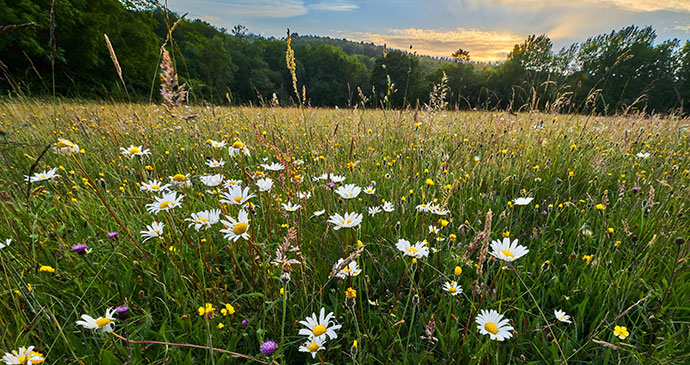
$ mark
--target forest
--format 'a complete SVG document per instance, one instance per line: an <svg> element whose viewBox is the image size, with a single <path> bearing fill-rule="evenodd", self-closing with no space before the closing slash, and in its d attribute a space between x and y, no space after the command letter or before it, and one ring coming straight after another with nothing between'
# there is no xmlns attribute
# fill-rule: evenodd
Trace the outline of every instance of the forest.
<svg viewBox="0 0 690 365"><path fill-rule="evenodd" d="M632 111L667 114L684 114L690 107L690 41L659 40L651 27L630 26L591 38L556 51L548 35L532 35L516 46L503 62L488 64L473 62L468 52L456 52L455 57L437 58L418 55L412 50L394 50L368 43L291 33L300 101L315 107L364 107L419 108L428 107L441 96L443 107L464 110L469 109L613 114ZM239 25L230 30L216 27L204 21L188 19L148 0L0 0L0 92L3 97L40 97L51 96L80 99L143 102L158 101L160 63L163 48L168 49L181 79L189 91L189 102L238 105L294 105L298 103L285 57L287 35L280 39L258 35ZM104 35L108 36L118 64L113 63Z"/></svg>

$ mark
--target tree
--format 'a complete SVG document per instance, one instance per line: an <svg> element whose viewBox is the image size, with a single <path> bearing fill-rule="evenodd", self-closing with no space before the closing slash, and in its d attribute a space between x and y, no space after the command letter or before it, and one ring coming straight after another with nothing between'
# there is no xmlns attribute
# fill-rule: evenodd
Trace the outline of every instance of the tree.
<svg viewBox="0 0 690 365"><path fill-rule="evenodd" d="M454 52L454 53L450 56L457 60L462 62L466 62L470 61L470 55L469 51L464 50L460 48Z"/></svg>

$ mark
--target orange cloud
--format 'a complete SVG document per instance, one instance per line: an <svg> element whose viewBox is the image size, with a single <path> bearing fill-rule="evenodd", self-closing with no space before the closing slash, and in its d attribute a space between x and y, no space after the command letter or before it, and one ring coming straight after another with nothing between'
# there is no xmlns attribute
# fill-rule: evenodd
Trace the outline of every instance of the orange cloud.
<svg viewBox="0 0 690 365"><path fill-rule="evenodd" d="M481 62L500 61L504 60L515 44L520 43L524 40L523 36L505 32L485 31L474 29L457 28L452 30L440 30L408 28L406 29L392 29L384 33L358 32L347 34L347 38L373 42L377 44L387 44L387 47L408 50L410 45L414 46L412 50L424 55L450 57L453 52L460 48L469 51L472 60Z"/></svg>
<svg viewBox="0 0 690 365"><path fill-rule="evenodd" d="M576 7L589 7L595 5L615 7L634 12L648 12L664 10L686 12L690 12L690 0L578 0L574 1L570 0L556 0L552 1L534 0L493 0L494 2L513 4L524 6L529 6L541 8L545 8L557 6Z"/></svg>

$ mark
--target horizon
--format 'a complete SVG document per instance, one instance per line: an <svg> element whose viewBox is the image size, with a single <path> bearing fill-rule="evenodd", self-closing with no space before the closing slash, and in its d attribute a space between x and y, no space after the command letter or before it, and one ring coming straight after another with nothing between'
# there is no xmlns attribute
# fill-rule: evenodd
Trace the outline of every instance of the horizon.
<svg viewBox="0 0 690 365"><path fill-rule="evenodd" d="M294 0L168 0L168 8L181 14L189 12L189 19L200 19L220 28L232 29L237 23L245 26L249 32L266 37L283 38L288 27L294 33L375 43L397 49L406 50L433 57L448 57L459 48L469 51L472 62L503 62L515 44L521 43L531 34L546 34L553 41L555 51L595 36L632 25L641 27L652 26L657 33L657 42L676 38L682 41L690 39L690 0L673 0L662 2L651 0L584 0L577 2L553 0L545 4L537 0L434 0L434 4L427 6L408 0L401 1L341 0L332 1Z"/></svg>

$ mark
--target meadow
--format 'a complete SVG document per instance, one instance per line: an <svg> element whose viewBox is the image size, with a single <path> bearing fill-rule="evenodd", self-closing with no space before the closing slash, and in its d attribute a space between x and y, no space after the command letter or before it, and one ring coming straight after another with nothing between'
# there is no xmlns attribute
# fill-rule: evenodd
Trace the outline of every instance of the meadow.
<svg viewBox="0 0 690 365"><path fill-rule="evenodd" d="M608 116L474 111L185 106L169 110L160 105L32 101L19 99L0 102L3 167L0 209L0 353L6 363L107 364L350 363L354 364L647 363L690 363L690 289L688 264L690 157L688 118L633 115Z"/></svg>

